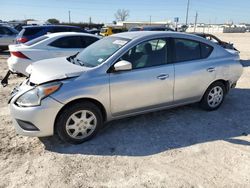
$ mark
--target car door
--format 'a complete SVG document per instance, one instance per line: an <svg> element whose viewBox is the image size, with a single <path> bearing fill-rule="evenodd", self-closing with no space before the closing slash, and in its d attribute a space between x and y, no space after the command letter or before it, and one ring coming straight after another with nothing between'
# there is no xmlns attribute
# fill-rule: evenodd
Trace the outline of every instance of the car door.
<svg viewBox="0 0 250 188"><path fill-rule="evenodd" d="M48 49L52 56L55 57L63 57L73 55L79 52L83 49L83 47L80 36L65 36L57 39L48 45Z"/></svg>
<svg viewBox="0 0 250 188"><path fill-rule="evenodd" d="M0 46L8 46L9 44L13 44L15 42L16 34L17 33L15 33L8 28L6 27L0 27Z"/></svg>
<svg viewBox="0 0 250 188"><path fill-rule="evenodd" d="M195 102L199 100L202 96L209 85L216 77L215 73L216 69L214 59L210 59L209 57L213 49L214 48L206 44L197 41L186 39L174 38L172 41L175 47L175 61L174 65L175 71L175 80L174 95L174 99L175 103L180 103Z"/></svg>
<svg viewBox="0 0 250 188"><path fill-rule="evenodd" d="M174 74L174 69L173 64L168 63L170 53L168 53L169 49L169 43L167 39L156 39L147 41L137 45L129 50L118 60L124 60L128 61L132 63L132 70L127 71L115 72L110 72L110 90L111 112L113 116L118 116L160 107L172 104L173 100Z"/></svg>

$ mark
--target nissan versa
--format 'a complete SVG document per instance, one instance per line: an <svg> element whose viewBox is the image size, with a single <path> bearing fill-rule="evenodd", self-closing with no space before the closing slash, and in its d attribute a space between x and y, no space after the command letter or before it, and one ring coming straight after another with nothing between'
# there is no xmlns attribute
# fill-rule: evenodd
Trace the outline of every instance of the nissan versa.
<svg viewBox="0 0 250 188"><path fill-rule="evenodd" d="M214 110L220 107L228 91L235 86L242 73L242 68L237 51L227 50L216 44L197 36L174 32L162 32L145 31L141 32L129 32L113 35L100 40L86 48L80 54L73 56L43 60L26 68L30 77L17 88L13 90L10 102L10 109L17 133L22 135L42 137L57 133L61 139L67 142L78 144L90 139L100 130L105 122L115 119L162 109L199 102L201 107L206 110Z"/></svg>

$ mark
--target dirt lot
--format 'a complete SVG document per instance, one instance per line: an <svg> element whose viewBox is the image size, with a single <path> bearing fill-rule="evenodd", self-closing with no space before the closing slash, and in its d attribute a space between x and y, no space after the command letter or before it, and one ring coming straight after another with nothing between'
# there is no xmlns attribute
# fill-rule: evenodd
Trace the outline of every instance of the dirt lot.
<svg viewBox="0 0 250 188"><path fill-rule="evenodd" d="M0 187L132 187L250 187L250 134L250 113L250 34L221 34L217 36L227 41L232 41L240 51L244 66L244 72L235 89L227 96L224 104L219 110L212 112L206 112L193 105L148 114L109 123L94 140L75 146L61 143L56 137L39 139L20 136L16 135L12 126L7 105L7 99L12 88L24 79L12 76L8 88L0 88ZM6 62L7 54L0 56L0 80L7 69Z"/></svg>

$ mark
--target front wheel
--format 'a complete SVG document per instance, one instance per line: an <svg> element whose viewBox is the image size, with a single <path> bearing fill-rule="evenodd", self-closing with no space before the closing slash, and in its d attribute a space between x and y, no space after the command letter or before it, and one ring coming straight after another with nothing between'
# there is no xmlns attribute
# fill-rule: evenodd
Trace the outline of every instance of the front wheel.
<svg viewBox="0 0 250 188"><path fill-rule="evenodd" d="M66 108L62 111L57 119L56 124L56 130L60 138L64 141L74 144L79 144L84 142L94 137L102 126L103 122L102 117L102 115L98 107L92 103L88 102L81 102L72 105Z"/></svg>
<svg viewBox="0 0 250 188"><path fill-rule="evenodd" d="M214 110L218 109L221 105L223 103L226 91L225 86L223 83L219 82L216 82L209 86L209 87L206 91L200 103L200 105L203 109L211 111Z"/></svg>

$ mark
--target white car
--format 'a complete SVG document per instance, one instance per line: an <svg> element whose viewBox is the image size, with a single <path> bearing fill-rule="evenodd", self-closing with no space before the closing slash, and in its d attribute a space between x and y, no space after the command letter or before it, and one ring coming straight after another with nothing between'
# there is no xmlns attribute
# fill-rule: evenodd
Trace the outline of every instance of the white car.
<svg viewBox="0 0 250 188"><path fill-rule="evenodd" d="M11 56L8 60L8 64L9 70L13 73L20 73L26 76L28 76L26 69L29 65L35 62L40 60L61 57L71 56L81 51L86 47L100 39L98 36L90 34L85 33L69 32L63 32L57 33L49 34L39 37L23 44L9 45L9 49Z"/></svg>

